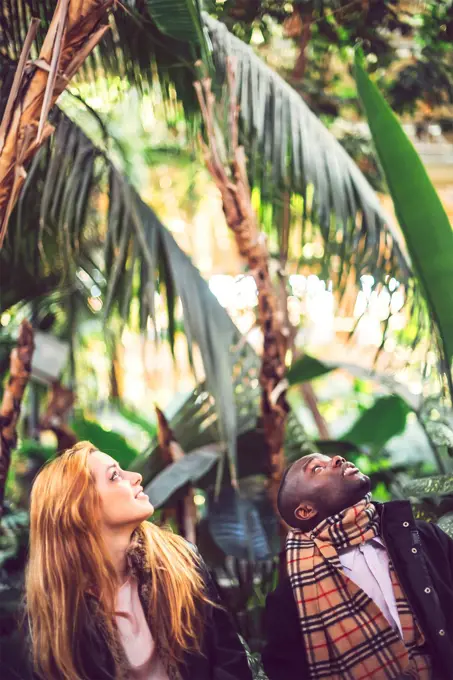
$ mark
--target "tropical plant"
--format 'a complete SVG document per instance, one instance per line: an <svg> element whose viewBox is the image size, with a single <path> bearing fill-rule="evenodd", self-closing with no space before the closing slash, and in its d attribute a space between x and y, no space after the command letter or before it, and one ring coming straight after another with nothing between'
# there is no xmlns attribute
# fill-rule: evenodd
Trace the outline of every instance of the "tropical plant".
<svg viewBox="0 0 453 680"><path fill-rule="evenodd" d="M419 278L429 311L433 319L442 367L449 393L450 403L453 398L453 383L451 369L453 354L453 326L451 320L451 289L450 262L453 256L453 234L447 214L418 155L391 109L364 69L361 52L356 52L355 71L358 89L379 159L386 179L396 212L413 264L415 273ZM431 511L431 519L442 517L441 526L448 532L452 532L450 499L452 476L447 474L440 477L415 480L407 486L406 491L410 496L427 497L442 497L435 513ZM451 452L451 436L446 449Z"/></svg>
<svg viewBox="0 0 453 680"><path fill-rule="evenodd" d="M35 17L31 22L22 50L0 126L0 249L3 243L10 215L26 176L24 166L53 131L47 120L48 113L73 76L108 28L103 22L113 0L71 3L66 0L61 0L57 6L37 60L27 66L27 62L39 21Z"/></svg>
<svg viewBox="0 0 453 680"><path fill-rule="evenodd" d="M134 272L141 271L140 299L142 304L141 320L144 325L149 310L153 318L153 287L148 280L151 271L159 270L159 284L164 283L169 314L169 339L174 337L174 302L176 293L182 297L185 330L189 338L200 346L208 384L221 413L221 437L229 451L233 471L235 464L236 427L230 376L232 363L228 353L237 332L220 308L215 314L206 314L206 309L217 307L201 284L189 288L188 264L181 268L167 238L153 229L145 248L146 235L139 223L152 213L125 184L122 178L87 138L76 134L68 119L61 120L54 144L46 146L54 154L42 153L32 166L27 184L16 212L16 232L9 245L9 252L14 254L13 262L18 262L19 252L30 264L30 272L20 277L20 284L13 293L14 268L1 268L10 283L2 302L7 307L19 299L30 299L56 285L62 273L70 270L71 254L76 251L79 265L94 274L93 253L99 261L100 241L106 236L105 273L107 281L105 308L108 314L117 292L121 300L117 307L125 318L135 291ZM246 46L228 33L223 25L203 14L203 23L212 41L216 88L225 80L225 56L236 56L237 65L238 99L240 103L240 138L250 157L249 166L253 195L259 197L261 222L276 225L282 264L287 260L291 241L289 229L304 240L313 237L317 224L324 239L324 268L333 257L342 262L336 278L339 290L345 289L349 249L358 244L353 270L357 279L363 271L372 271L379 281L392 272L405 282L410 275L404 255L388 228L377 198L354 164L294 92ZM185 103L189 99L182 92L184 84L174 68L164 66L173 39L161 34L157 42L152 11L159 12L159 25L169 36L175 33L173 14L162 12L162 4L149 3L147 7L139 3L124 15L120 9L113 17L115 32L125 40L113 42L107 36L94 53L108 76L126 74L130 82L143 85L151 71L146 65L156 61L165 93L171 80ZM92 198L102 187L103 170L108 165L110 208L106 227ZM287 219L279 232L278 206L287 195L303 216L302 222ZM199 13L190 11L191 3L179 3L180 15L199 23ZM193 35L197 36L191 54L198 49L203 55L202 32L195 26ZM27 228L22 217L32 215L40 225L39 237L34 227ZM378 241L386 242L379 258L372 257ZM26 255L28 249L45 254L45 260ZM174 53L186 68L181 43ZM42 11L44 22L48 20L51 3L46 3ZM90 233L81 229L86 222L99 225ZM124 65L134 63L142 65L140 73ZM44 185L41 204L34 191ZM26 2L24 17L34 8ZM22 15L17 15L18 26L24 21ZM12 57L13 46L4 51ZM89 233L90 239L84 243L84 233ZM259 86L260 97L254 96ZM123 49L124 59L118 57Z"/></svg>
<svg viewBox="0 0 453 680"><path fill-rule="evenodd" d="M31 371L31 364L34 348L33 330L27 321L22 321L16 348L12 349L10 361L10 376L7 385L4 390L0 410L0 521L3 513L3 505L7 478L12 452L17 444L17 424L20 414L21 404Z"/></svg>
<svg viewBox="0 0 453 680"><path fill-rule="evenodd" d="M414 269L435 327L442 363L442 368L453 400L453 384L451 372L451 364L453 357L453 322L451 314L453 295L450 264L453 257L453 232L447 214L420 158L390 107L364 70L359 50L356 56L355 69L358 91L365 112L376 149Z"/></svg>

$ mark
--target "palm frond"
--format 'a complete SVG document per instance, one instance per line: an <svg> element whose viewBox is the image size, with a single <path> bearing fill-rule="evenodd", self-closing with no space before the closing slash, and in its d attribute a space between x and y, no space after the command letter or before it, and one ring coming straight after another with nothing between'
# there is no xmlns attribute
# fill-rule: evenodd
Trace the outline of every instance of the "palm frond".
<svg viewBox="0 0 453 680"><path fill-rule="evenodd" d="M236 414L231 376L236 358L230 348L239 341L239 332L189 258L180 248L149 206L145 204L109 160L73 122L59 110L54 110L51 120L57 129L52 139L41 150L31 164L23 190L11 220L9 235L0 254L1 309L5 309L23 299L33 299L37 292L49 292L60 285L74 290L80 268L96 272L95 261L106 281L104 306L107 319L117 309L125 320L130 315L135 280L140 279L140 317L144 328L149 317L157 324L154 296L159 291L166 297L168 305L168 329L171 337L175 329L174 302L177 297L181 300L184 329L190 345L194 342L200 349L208 387L215 400L221 439L231 455L232 469L235 470L235 450L237 433ZM108 198L108 210L101 210Z"/></svg>
<svg viewBox="0 0 453 680"><path fill-rule="evenodd" d="M187 111L196 109L196 100L191 83L194 77L194 63L198 57L209 59L207 42L200 22L198 3L194 0L167 0L163 3L156 0L123 0L110 15L111 28L88 59L75 80L102 81L107 77L118 78L142 90L150 87L159 80L164 97L169 100L174 100L174 87L178 98L184 105ZM0 4L0 55L17 62L31 17L37 17L41 20L32 57L37 57L58 0L7 0ZM174 29L161 32L160 27L168 26L172 21Z"/></svg>
<svg viewBox="0 0 453 680"><path fill-rule="evenodd" d="M319 230L323 239L324 253L323 266L328 269L328 276L341 288L353 264L357 282L364 273L372 274L377 281L383 281L386 275L392 275L404 283L411 277L411 266L400 237L382 208L376 194L356 165L333 136L310 110L298 93L256 55L251 48L230 33L224 25L204 13L202 17L211 38L217 81L225 83L227 58L233 58L236 62L237 99L240 105L241 139L249 158L249 174L252 187L259 193L264 227L268 223L270 234L278 239L285 195L302 197L299 201L300 219L293 219L292 226L297 242L297 250Z"/></svg>

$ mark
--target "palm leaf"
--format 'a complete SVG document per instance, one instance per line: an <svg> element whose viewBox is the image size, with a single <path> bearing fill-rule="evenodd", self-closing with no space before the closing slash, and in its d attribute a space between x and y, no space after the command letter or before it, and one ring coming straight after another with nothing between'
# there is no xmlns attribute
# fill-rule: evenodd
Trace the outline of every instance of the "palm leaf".
<svg viewBox="0 0 453 680"><path fill-rule="evenodd" d="M164 34L181 41L200 45L204 43L204 39L200 12L197 3L192 0L156 0L146 0L146 4L150 15L157 28Z"/></svg>
<svg viewBox="0 0 453 680"><path fill-rule="evenodd" d="M386 275L392 274L400 281L408 281L411 273L410 263L400 244L400 238L382 208L377 196L356 165L333 136L310 110L298 93L256 55L251 48L232 35L223 24L203 13L203 18L213 45L213 55L217 80L221 83L225 82L227 56L236 60L237 99L240 105L241 138L249 157L249 171L251 184L259 194L262 207L262 219L265 211L271 234L277 237L281 222L280 217L285 194L302 197L299 220L293 220L292 228L297 229L297 252L303 244L300 240L300 221L308 226L312 235L314 226L319 226L324 242L324 267L332 263L332 258L340 256L344 266L343 277L338 267L330 266L329 275L341 289L346 274L350 269L349 260L355 271L356 281L366 272L373 275L377 281L383 281Z"/></svg>
<svg viewBox="0 0 453 680"><path fill-rule="evenodd" d="M196 100L191 83L195 74L193 64L197 56L207 59L208 47L200 26L198 5L196 0L149 0L125 0L117 4L115 11L111 13L110 22L112 28L90 56L75 80L98 81L100 87L106 76L120 79L141 89L155 85L157 77L162 87L162 94L171 101L174 97L171 89L175 88L179 99L183 102L186 110L196 110ZM0 3L0 25L2 29L2 38L0 44L0 54L17 62L31 17L39 17L41 21L36 40L34 58L41 46L58 0L12 0ZM170 22L174 23L175 31L168 30ZM162 33L159 26L168 27Z"/></svg>
<svg viewBox="0 0 453 680"><path fill-rule="evenodd" d="M451 263L453 259L453 231L446 212L418 154L403 130L397 118L377 88L368 77L361 63L361 56L357 53L355 64L355 71L358 90L368 121L376 150L384 172L398 219L406 241L416 275L419 280L438 334L451 396L453 397L453 383L451 373L451 364L453 357L453 318L451 312L453 304L453 281L451 277Z"/></svg>
<svg viewBox="0 0 453 680"><path fill-rule="evenodd" d="M231 346L239 341L239 332L187 255L182 251L151 209L142 200L106 157L72 121L56 109L51 117L56 129L54 137L33 160L20 200L12 216L10 233L0 256L0 265L3 309L24 299L33 299L37 291L50 292L57 284L72 291L78 286L76 274L81 265L86 269L93 253L100 255L104 231L106 229L104 277L107 281L104 306L106 318L117 311L128 319L133 298L130 280L134 273L140 271L147 276L141 283L140 316L144 324L150 315L156 325L156 312L153 305L155 290L163 292L167 300L177 295L182 303L184 328L189 342L199 346L203 361L207 385L215 401L220 437L231 457L232 473L235 469L235 451L237 434L236 413L231 376L237 359L231 351ZM107 215L99 211L98 202L104 185L110 203ZM78 202L81 195L85 203L84 222L80 224ZM168 307L168 325L171 330L175 325L173 304Z"/></svg>

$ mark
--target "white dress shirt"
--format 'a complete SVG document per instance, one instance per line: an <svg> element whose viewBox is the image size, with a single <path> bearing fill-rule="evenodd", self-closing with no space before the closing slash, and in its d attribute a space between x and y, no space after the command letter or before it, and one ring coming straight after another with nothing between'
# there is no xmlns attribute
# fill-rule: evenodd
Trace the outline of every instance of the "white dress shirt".
<svg viewBox="0 0 453 680"><path fill-rule="evenodd" d="M339 556L345 575L364 591L376 604L394 630L398 630L402 638L402 630L389 570L389 556L381 538L377 537L340 553Z"/></svg>

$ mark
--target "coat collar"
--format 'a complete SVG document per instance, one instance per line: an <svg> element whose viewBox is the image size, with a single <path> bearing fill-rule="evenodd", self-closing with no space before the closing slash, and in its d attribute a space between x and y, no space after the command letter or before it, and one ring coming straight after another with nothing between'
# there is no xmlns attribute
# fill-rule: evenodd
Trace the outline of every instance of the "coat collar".
<svg viewBox="0 0 453 680"><path fill-rule="evenodd" d="M169 643L162 631L155 623L154 615L150 611L150 604L152 573L147 547L147 540L144 530L139 526L132 535L131 542L127 552L127 562L130 573L138 581L138 591L147 622L156 645L156 650L167 672L169 680L181 680L181 674L170 653ZM129 666L126 654L118 635L110 635L105 619L97 601L90 597L90 610L99 631L111 650L117 672L114 680L125 680L128 676Z"/></svg>

